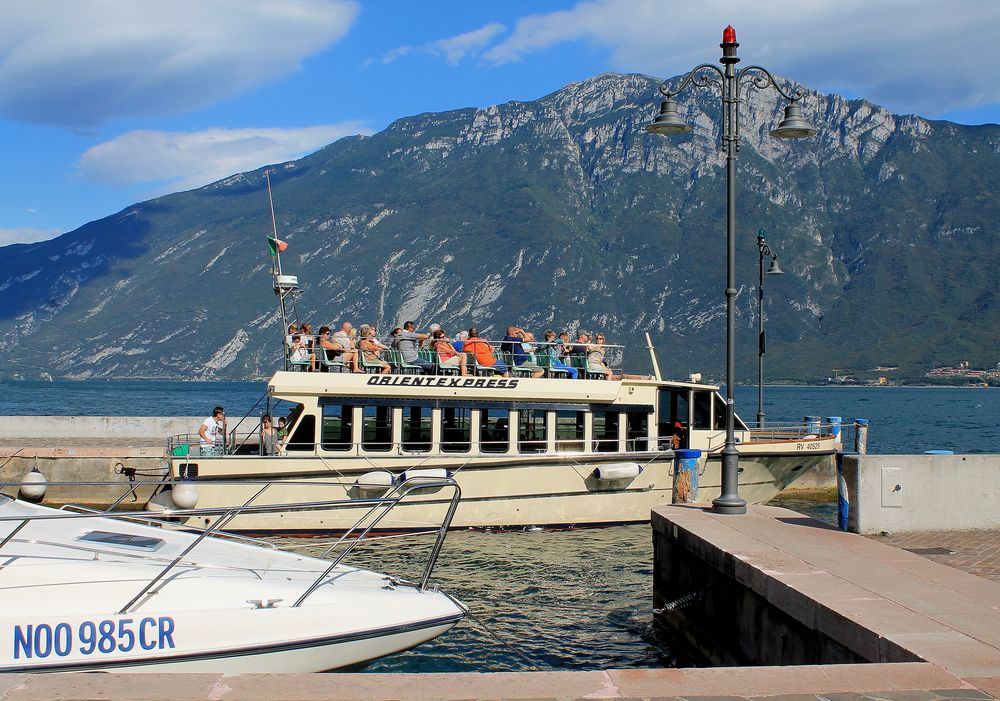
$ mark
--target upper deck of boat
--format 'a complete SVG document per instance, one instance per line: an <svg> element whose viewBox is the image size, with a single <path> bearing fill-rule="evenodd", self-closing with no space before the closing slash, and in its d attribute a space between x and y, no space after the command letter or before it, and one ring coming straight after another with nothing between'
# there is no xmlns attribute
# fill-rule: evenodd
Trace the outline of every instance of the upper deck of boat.
<svg viewBox="0 0 1000 701"><path fill-rule="evenodd" d="M656 379L649 376L627 376L619 380L508 377L489 377L429 375L300 372L279 370L269 380L269 392L272 397L295 400L305 397L373 397L450 400L470 399L500 401L539 401L581 403L611 403L634 400L653 393L657 388L690 389L714 393L719 389L716 385Z"/></svg>

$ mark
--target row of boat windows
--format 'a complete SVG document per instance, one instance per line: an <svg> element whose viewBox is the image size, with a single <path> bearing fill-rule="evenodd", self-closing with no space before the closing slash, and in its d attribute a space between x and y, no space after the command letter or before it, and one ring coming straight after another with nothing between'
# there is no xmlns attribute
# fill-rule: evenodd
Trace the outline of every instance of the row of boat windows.
<svg viewBox="0 0 1000 701"><path fill-rule="evenodd" d="M430 452L434 442L434 411L440 412L439 450L444 453L468 453L476 442L481 453L507 453L513 450L520 453L583 452L588 439L588 419L592 450L599 452L621 452L623 439L628 450L647 450L650 414L641 412L591 411L524 409L513 411L501 408L434 408L423 406L388 407L387 406L324 405L320 429L320 446L327 451L349 451L356 446L356 422L360 421L360 445L365 452L387 452L394 448L394 421L399 423L399 445L406 452ZM314 439L308 440L315 432L310 416L304 416L288 445L287 450L312 450Z"/></svg>

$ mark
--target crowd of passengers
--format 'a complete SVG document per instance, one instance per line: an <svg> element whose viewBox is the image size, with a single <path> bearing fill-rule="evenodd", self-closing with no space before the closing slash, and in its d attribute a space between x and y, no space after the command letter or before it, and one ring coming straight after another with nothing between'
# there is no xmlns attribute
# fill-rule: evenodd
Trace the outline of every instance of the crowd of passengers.
<svg viewBox="0 0 1000 701"><path fill-rule="evenodd" d="M481 337L476 327L458 333L454 340L448 337L439 324L431 324L427 333L416 332L414 322L408 320L403 326L394 328L384 344L378 337L374 326L363 323L358 331L350 322L344 322L336 332L324 324L314 334L310 323L290 324L286 338L289 360L309 371L326 370L328 362L336 362L353 372L375 371L385 374L392 372L392 367L383 356L390 349L398 351L404 364L424 374L435 374L441 369L457 370L461 376L471 375L474 369L486 369L508 378L512 370L506 358L519 370L527 372L534 378L543 377L549 369L550 374L577 379L584 368L590 377L601 376L610 380L620 379L605 362L605 335L580 330L574 343L567 331L557 334L552 330L545 331L543 341L536 341L534 333L510 325L498 347ZM420 355L420 349L428 349L436 354L438 362L430 362ZM477 367L469 367L472 361Z"/></svg>

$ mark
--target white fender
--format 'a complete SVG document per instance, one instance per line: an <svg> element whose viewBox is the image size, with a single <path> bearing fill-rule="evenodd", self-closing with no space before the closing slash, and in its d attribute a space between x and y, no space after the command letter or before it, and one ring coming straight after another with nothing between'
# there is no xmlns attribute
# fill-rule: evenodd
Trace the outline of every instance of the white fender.
<svg viewBox="0 0 1000 701"><path fill-rule="evenodd" d="M409 479L418 477L423 478L449 478L451 474L450 470L443 468L425 468L421 469L409 469L400 474L398 481L403 482Z"/></svg>
<svg viewBox="0 0 1000 701"><path fill-rule="evenodd" d="M174 482L170 493L173 503L180 509L191 509L195 507L199 498L198 492L194 482L188 481Z"/></svg>
<svg viewBox="0 0 1000 701"><path fill-rule="evenodd" d="M609 481L629 479L633 479L641 473L642 469L637 463L631 462L626 462L622 463L613 463L597 467L593 472L593 476L597 479L603 481Z"/></svg>
<svg viewBox="0 0 1000 701"><path fill-rule="evenodd" d="M19 496L28 501L37 502L43 499L47 490L47 478L35 467L21 479L23 483L19 489Z"/></svg>
<svg viewBox="0 0 1000 701"><path fill-rule="evenodd" d="M355 480L355 486L361 489L374 489L387 488L393 484L395 478L391 472L381 470L365 473Z"/></svg>

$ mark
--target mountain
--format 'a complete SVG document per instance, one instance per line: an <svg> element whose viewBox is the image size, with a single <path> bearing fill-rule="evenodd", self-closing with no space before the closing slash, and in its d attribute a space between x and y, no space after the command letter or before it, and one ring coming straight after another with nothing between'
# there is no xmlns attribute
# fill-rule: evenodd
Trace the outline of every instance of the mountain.
<svg viewBox="0 0 1000 701"><path fill-rule="evenodd" d="M669 139L643 131L658 110L657 80L644 76L604 74L533 101L404 117L373 136L344 138L305 158L270 167L279 236L290 244L282 259L285 272L299 275L304 291L296 310L301 321L377 323L381 331L412 317L421 327L436 320L452 332L475 324L493 338L511 321L532 329L601 329L615 342L637 347L648 330L658 348L664 375L681 377L697 370L718 379L724 368L725 168L719 145L718 98L705 90L688 90L679 101L695 128L693 134ZM744 106L736 204L738 220L738 376L748 380L756 375L757 229L764 228L786 274L766 280L767 376L772 379L816 380L839 368L893 365L915 377L937 364L994 365L1000 333L998 222L1000 218L1000 126L967 126L894 114L869 103L809 92L803 111L819 135L792 143L768 137L784 106L774 91L751 91ZM281 333L265 237L272 230L263 169L142 203L47 242L5 247L0 262L0 375L225 379L267 376L279 361ZM647 353L632 351L629 367L648 369Z"/></svg>

